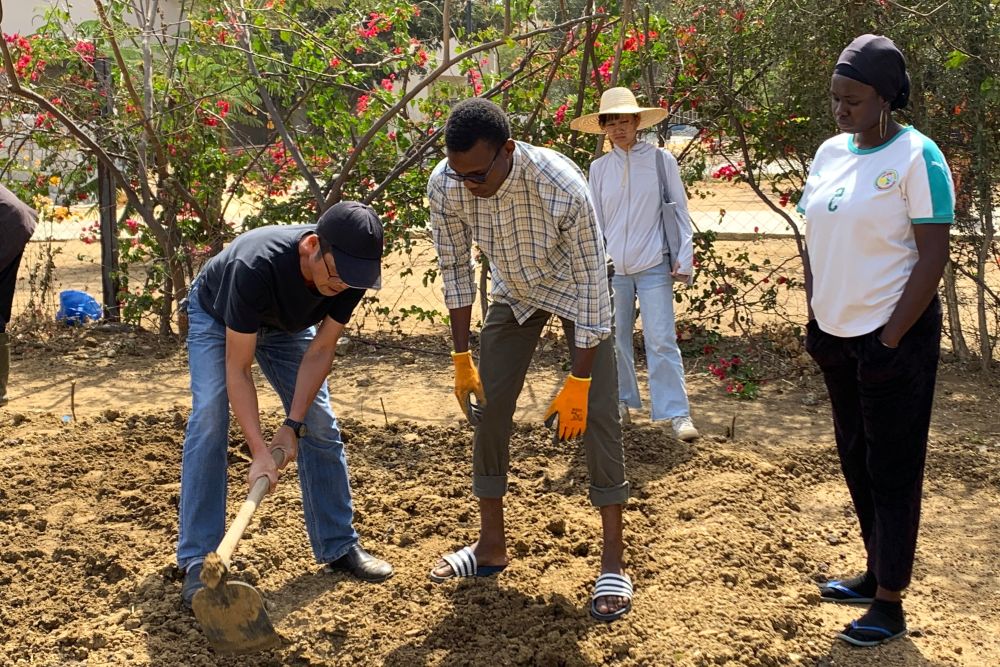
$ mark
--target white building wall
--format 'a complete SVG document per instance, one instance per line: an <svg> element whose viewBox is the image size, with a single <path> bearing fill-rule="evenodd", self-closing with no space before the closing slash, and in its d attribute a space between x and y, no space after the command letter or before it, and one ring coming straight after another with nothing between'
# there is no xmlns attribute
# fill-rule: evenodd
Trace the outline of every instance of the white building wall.
<svg viewBox="0 0 1000 667"><path fill-rule="evenodd" d="M45 10L54 4L51 0L7 0L2 2L3 10L2 29L4 33L27 35L36 31L42 20ZM59 0L58 5L68 7L73 23L97 19L96 9L92 0L74 0L70 2ZM179 0L158 0L158 11L162 18L168 25L176 23L179 19L181 4ZM137 25L134 13L128 17L131 24ZM153 0L145 0L146 5Z"/></svg>

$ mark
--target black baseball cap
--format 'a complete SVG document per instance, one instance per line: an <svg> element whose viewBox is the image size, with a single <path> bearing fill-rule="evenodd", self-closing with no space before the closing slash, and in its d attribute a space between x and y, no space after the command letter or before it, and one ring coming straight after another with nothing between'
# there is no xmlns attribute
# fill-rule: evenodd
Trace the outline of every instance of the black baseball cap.
<svg viewBox="0 0 1000 667"><path fill-rule="evenodd" d="M328 209L320 216L316 228L317 235L331 248L338 275L349 286L361 289L381 289L381 263L384 244L383 227L379 217L371 207L356 201L341 201Z"/></svg>

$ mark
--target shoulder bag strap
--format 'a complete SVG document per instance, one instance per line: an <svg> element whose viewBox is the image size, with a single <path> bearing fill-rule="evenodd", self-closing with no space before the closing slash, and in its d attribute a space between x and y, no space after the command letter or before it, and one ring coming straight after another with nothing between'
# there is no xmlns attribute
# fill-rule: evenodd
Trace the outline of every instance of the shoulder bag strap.
<svg viewBox="0 0 1000 667"><path fill-rule="evenodd" d="M672 201L669 195L669 189L667 185L667 179L665 163L665 159L660 148L654 147L655 153L656 168L662 203L671 203Z"/></svg>

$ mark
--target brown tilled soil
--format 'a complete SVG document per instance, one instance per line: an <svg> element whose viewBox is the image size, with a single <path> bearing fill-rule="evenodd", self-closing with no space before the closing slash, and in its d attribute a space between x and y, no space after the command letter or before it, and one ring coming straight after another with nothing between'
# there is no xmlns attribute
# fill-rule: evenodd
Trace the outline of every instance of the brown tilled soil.
<svg viewBox="0 0 1000 667"><path fill-rule="evenodd" d="M524 392L512 453L513 467L507 509L510 567L497 578L433 585L426 574L438 555L475 540L478 519L470 492L470 432L457 421L447 356L364 345L337 362L332 379L351 465L357 527L367 548L395 564L396 576L380 586L322 573L312 560L302 523L299 490L289 474L264 503L239 548L234 570L264 595L283 645L265 654L228 659L214 654L195 620L178 605L180 585L172 560L176 531L180 455L187 409L183 351L146 337L92 330L16 346L12 403L0 415L0 665L595 665L1000 665L1000 434L998 382L952 364L943 364L925 487L925 506L915 579L906 601L912 635L879 649L850 649L832 638L858 611L819 603L815 582L828 576L850 575L863 565L862 548L835 455L826 399L812 369L767 357L759 361L771 381L756 402L736 402L704 373L704 359L688 362L695 417L706 436L693 446L674 442L640 415L625 440L633 496L626 509L627 567L636 584L634 611L621 622L604 626L585 612L590 588L599 570L600 523L586 499L586 471L579 446L554 446L537 417L562 375L559 358L543 359ZM246 455L238 429L232 430L230 517L245 494ZM279 423L274 398L262 389L268 429ZM74 406L67 399L75 377ZM725 436L736 418L735 438Z"/></svg>

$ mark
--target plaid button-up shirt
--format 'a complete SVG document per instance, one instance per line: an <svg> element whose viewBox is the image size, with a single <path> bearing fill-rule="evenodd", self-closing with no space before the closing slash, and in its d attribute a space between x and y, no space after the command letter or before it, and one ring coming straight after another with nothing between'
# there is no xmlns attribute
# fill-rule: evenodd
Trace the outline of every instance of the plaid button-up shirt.
<svg viewBox="0 0 1000 667"><path fill-rule="evenodd" d="M432 232L443 280L445 303L450 310L472 305L477 291L471 251L474 242L491 262L492 300L510 305L518 322L522 323L538 308L568 319L575 324L575 346L590 349L611 334L612 314L604 247L585 176L570 159L554 151L517 141L511 171L495 196L477 199L458 181L448 178L444 173L447 160L440 161L427 182Z"/></svg>

